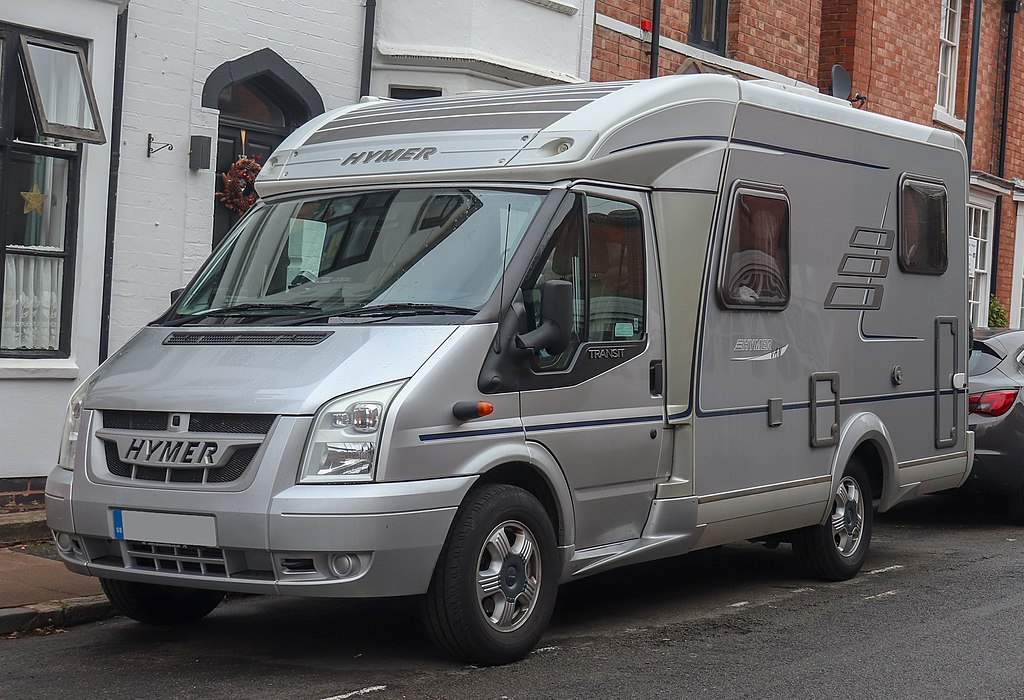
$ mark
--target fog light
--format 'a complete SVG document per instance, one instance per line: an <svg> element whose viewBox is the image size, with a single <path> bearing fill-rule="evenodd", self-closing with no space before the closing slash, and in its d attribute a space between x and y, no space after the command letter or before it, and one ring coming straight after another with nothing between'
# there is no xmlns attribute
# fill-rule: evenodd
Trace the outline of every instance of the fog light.
<svg viewBox="0 0 1024 700"><path fill-rule="evenodd" d="M66 533L60 532L62 533L56 533L55 539L57 548L64 553L69 553L73 550L74 544L72 538Z"/></svg>
<svg viewBox="0 0 1024 700"><path fill-rule="evenodd" d="M358 558L350 554L336 554L331 561L331 567L335 575L340 578L345 578L355 573L358 569Z"/></svg>

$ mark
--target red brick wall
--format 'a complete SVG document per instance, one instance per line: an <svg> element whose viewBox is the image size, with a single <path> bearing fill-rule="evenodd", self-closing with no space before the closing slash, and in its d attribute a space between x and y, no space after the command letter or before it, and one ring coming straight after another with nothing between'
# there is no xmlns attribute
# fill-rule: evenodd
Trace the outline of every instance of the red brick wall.
<svg viewBox="0 0 1024 700"><path fill-rule="evenodd" d="M730 3L727 48L729 56L741 61L763 67L804 82L816 84L819 70L819 46L821 30L822 0L734 0Z"/></svg>
<svg viewBox="0 0 1024 700"><path fill-rule="evenodd" d="M1015 21L1014 49L1012 59L1011 81L1007 127L1007 136L1005 166L1005 178L1010 179L1015 177L1024 178L1024 11L1017 14ZM1014 228L1018 205L1008 196L1003 198L1003 227L1000 242L1000 256L998 270L998 295L1009 308L1013 258L1012 242L1014 238ZM1002 104L997 102L995 108L999 109ZM1000 98L1001 94L1002 77L1000 77ZM1005 47L1001 56L1005 57ZM1012 246L1007 249L1008 242Z"/></svg>
<svg viewBox="0 0 1024 700"><path fill-rule="evenodd" d="M12 512L29 509L42 508L44 504L45 477L37 478L10 478L0 479L0 514L7 512Z"/></svg>

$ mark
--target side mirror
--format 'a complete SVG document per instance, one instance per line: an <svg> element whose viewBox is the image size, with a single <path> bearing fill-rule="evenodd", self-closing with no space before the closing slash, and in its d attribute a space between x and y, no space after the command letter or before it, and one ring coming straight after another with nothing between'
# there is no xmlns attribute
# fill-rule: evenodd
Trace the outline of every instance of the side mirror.
<svg viewBox="0 0 1024 700"><path fill-rule="evenodd" d="M539 327L531 331L516 336L516 346L521 349L537 350L544 349L554 354L562 353L570 344L573 319L573 284L563 280L547 280L541 287L541 323Z"/></svg>
<svg viewBox="0 0 1024 700"><path fill-rule="evenodd" d="M172 306L177 303L184 291L184 288L179 288L171 291L170 294L170 302Z"/></svg>

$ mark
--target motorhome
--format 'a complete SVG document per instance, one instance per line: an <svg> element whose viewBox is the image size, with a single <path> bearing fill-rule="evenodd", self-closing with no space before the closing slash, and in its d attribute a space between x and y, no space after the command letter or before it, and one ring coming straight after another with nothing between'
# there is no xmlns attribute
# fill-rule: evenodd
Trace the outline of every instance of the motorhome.
<svg viewBox="0 0 1024 700"><path fill-rule="evenodd" d="M226 591L317 597L421 596L427 631L450 654L481 664L520 659L538 642L552 613L559 584L609 569L736 541L787 542L813 576L838 581L857 574L869 549L873 516L910 496L956 487L966 480L973 448L966 422L966 153L957 135L855 109L848 101L766 81L695 75L479 93L408 102L370 101L326 113L298 130L268 159L256 183L262 199L236 226L171 306L100 367L71 398L58 465L47 480L47 518L63 561L71 571L98 577L111 601L130 617L153 624L197 620L215 609Z"/></svg>

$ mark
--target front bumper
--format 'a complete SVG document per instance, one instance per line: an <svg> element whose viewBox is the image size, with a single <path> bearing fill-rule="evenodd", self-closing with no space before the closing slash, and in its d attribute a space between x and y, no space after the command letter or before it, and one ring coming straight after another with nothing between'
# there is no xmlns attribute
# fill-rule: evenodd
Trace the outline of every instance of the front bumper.
<svg viewBox="0 0 1024 700"><path fill-rule="evenodd" d="M246 492L234 494L114 486L95 483L57 467L48 477L46 491L47 522L55 534L61 558L69 569L87 575L160 584L252 593L324 597L375 597L424 594L458 506L476 478L462 477L411 482L343 485L292 485L262 499ZM113 510L212 515L216 520L216 546L131 541L115 537Z"/></svg>

